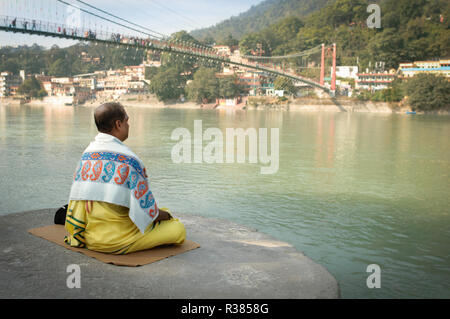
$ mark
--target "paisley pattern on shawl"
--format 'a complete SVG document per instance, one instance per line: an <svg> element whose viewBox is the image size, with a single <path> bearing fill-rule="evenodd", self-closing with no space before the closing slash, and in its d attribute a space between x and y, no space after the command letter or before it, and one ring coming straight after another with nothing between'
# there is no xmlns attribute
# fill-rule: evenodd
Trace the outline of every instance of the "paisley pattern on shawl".
<svg viewBox="0 0 450 319"><path fill-rule="evenodd" d="M129 216L143 234L147 227L157 216L159 212L153 195L149 186L148 176L141 160L126 146L118 139L108 134L100 133L96 138L83 153L73 176L73 182L69 200L91 200L102 201L130 208Z"/></svg>

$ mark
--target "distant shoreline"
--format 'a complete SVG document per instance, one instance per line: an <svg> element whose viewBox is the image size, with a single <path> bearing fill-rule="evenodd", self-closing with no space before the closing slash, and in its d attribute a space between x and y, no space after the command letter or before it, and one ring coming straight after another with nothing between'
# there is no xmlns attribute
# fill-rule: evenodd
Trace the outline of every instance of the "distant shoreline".
<svg viewBox="0 0 450 319"><path fill-rule="evenodd" d="M272 103L265 104L264 101L255 105L248 105L244 107L220 106L214 107L214 104L202 105L192 102L182 102L174 101L165 103L158 101L155 97L145 98L137 96L124 96L117 100L126 107L140 107L156 109L209 109L242 110L277 110L299 112L338 112L361 113L405 114L411 110L410 106L398 106L394 103L365 101L359 101L344 97L334 98L299 98L283 103L276 104ZM438 111L416 111L416 114L450 115L450 110L440 110ZM106 100L92 100L76 107L96 107L102 103L106 102ZM21 105L20 100L16 100L5 98L0 98L0 105ZM45 100L33 100L27 103L22 103L23 105L42 106L49 105ZM59 104L50 104L55 106Z"/></svg>

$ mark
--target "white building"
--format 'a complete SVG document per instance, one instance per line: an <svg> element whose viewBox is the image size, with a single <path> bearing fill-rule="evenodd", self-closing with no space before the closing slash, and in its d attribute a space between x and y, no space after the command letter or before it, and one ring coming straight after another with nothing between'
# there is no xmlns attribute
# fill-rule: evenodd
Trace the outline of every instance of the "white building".
<svg viewBox="0 0 450 319"><path fill-rule="evenodd" d="M393 72L388 73L385 72L381 73L362 73L358 74L358 77L355 83L355 89L362 89L374 91L376 90L387 89L396 78L396 74Z"/></svg>
<svg viewBox="0 0 450 319"><path fill-rule="evenodd" d="M144 80L145 78L145 76L146 68L144 64L140 64L142 65L134 66L126 66L124 67L124 71L125 75L129 76L136 77L140 80Z"/></svg>
<svg viewBox="0 0 450 319"><path fill-rule="evenodd" d="M358 66L337 66L336 69L336 76L342 78L351 79L355 79L355 81L358 77Z"/></svg>
<svg viewBox="0 0 450 319"><path fill-rule="evenodd" d="M450 62L449 58L444 60L434 61L416 61L413 63L401 63L399 66L399 73L405 78L409 78L421 73L429 73L438 75L442 75L450 79Z"/></svg>
<svg viewBox="0 0 450 319"><path fill-rule="evenodd" d="M217 51L218 55L225 56L230 56L231 54L231 48L229 46L223 45L216 45L212 47L214 48L213 49Z"/></svg>
<svg viewBox="0 0 450 319"><path fill-rule="evenodd" d="M17 94L17 91L22 82L22 78L11 73L11 72L5 71L7 72L1 72L0 75L0 97L2 97L13 96Z"/></svg>

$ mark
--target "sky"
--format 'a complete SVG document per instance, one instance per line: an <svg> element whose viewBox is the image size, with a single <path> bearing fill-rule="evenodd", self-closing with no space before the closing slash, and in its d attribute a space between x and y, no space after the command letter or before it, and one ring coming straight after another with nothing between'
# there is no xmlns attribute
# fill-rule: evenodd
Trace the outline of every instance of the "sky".
<svg viewBox="0 0 450 319"><path fill-rule="evenodd" d="M252 6L263 2L263 0L83 0L83 1L119 17L128 20L165 35L169 35L180 30L190 31L201 28L208 27L246 11ZM68 17L73 16L74 7L69 7L55 0L0 0L0 24L5 16L15 16L29 18L36 18L45 21L50 20L55 22L62 21L67 21ZM35 36L10 33L0 31L0 46L13 45L31 45L35 43L47 47L56 44L61 47L72 45L74 41ZM63 0L75 6L84 8L109 18L113 18L86 6L74 0ZM111 29L111 23L106 22L102 25L103 29L109 24Z"/></svg>

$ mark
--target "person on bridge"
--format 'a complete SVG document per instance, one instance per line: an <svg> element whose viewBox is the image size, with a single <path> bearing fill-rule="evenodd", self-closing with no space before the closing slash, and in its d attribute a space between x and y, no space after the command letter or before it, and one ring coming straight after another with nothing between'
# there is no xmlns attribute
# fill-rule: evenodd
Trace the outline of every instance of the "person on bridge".
<svg viewBox="0 0 450 319"><path fill-rule="evenodd" d="M96 108L94 114L94 120L99 132L94 141L85 149L74 175L65 220L65 227L68 233L65 239L66 244L76 247L85 247L91 250L114 254L124 254L147 249L166 244L180 244L184 242L186 235L185 227L178 219L171 216L170 211L166 208L158 208L149 186L149 182L143 162L123 143L128 137L129 131L128 116L123 106L118 103L105 103ZM57 215L54 222L57 223Z"/></svg>

